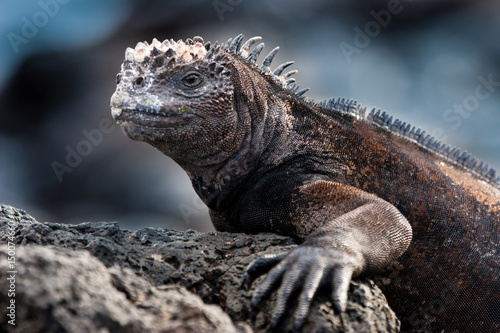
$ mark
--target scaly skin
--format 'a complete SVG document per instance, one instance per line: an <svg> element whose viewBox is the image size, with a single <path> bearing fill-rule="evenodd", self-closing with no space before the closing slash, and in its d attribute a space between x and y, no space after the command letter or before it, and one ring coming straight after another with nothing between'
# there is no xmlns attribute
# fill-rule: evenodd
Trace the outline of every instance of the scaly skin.
<svg viewBox="0 0 500 333"><path fill-rule="evenodd" d="M283 255L261 257L249 267L245 281L247 285L266 272L267 277L257 290L252 304L257 305L279 286L273 326L278 326L294 288L302 288L295 316L296 326L300 327L306 319L310 304L319 287L326 284L332 291L332 299L337 310L344 311L350 280L356 276L383 273L391 264L397 268L381 284L391 305L403 322L403 330L412 332L473 331L491 332L500 330L499 244L500 240L500 191L493 171L466 156L439 144L420 133L373 113L368 116L353 103L342 101L318 104L305 100L295 88L287 89L289 75L280 75L287 63L271 74L269 66L276 49L266 59L262 67L253 64L264 45L251 49L256 37L241 46L242 35L225 46L204 44L199 36L187 41L139 43L135 49L127 49L116 91L111 100L112 114L127 135L135 140L145 141L172 158L187 172L197 193L210 209L211 218L217 230L248 233L273 232L294 237L303 243Z"/></svg>

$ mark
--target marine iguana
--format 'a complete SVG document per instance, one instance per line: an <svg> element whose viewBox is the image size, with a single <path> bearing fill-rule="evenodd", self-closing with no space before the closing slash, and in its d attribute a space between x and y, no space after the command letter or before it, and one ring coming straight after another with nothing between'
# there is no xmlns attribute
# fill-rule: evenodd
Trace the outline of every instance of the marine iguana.
<svg viewBox="0 0 500 333"><path fill-rule="evenodd" d="M129 138L147 142L178 163L188 174L197 193L208 207L214 227L220 231L253 233L272 232L297 238L302 244L286 253L261 257L248 267L245 284L250 285L259 275L268 274L254 294L253 305L257 305L279 286L272 327L279 325L293 291L301 289L295 316L296 327L300 327L306 318L311 301L321 286L331 287L334 308L340 312L344 311L350 280L355 277L383 272L392 265L393 271L381 283L390 304L402 321L403 332L487 332L500 331L500 277L499 254L500 232L500 180L493 170L467 153L438 142L424 132L374 109L370 112L353 100L337 99L317 103L303 96L307 89L299 90L290 77L297 71L281 73L294 62L287 62L271 70L269 65L279 48L274 48L259 66L256 61L264 46L256 36L243 43L243 35L239 35L224 44L205 43L201 37L190 39L141 42L133 49L127 48L111 103L112 115Z"/></svg>

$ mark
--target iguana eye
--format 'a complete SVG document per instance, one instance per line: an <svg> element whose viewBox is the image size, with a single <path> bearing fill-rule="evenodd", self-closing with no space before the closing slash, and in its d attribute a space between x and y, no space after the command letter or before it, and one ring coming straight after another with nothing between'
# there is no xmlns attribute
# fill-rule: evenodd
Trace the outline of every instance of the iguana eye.
<svg viewBox="0 0 500 333"><path fill-rule="evenodd" d="M182 81L184 85L190 88L195 88L199 86L203 81L203 80L200 74L196 72L188 72L182 79Z"/></svg>

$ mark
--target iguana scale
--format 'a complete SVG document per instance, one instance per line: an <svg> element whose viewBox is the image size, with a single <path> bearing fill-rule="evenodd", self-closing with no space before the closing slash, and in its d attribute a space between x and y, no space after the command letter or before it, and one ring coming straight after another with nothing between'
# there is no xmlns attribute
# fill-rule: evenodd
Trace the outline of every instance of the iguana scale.
<svg viewBox="0 0 500 333"><path fill-rule="evenodd" d="M361 275L375 275L393 267L392 272L379 281L391 305L402 321L402 330L413 332L500 332L500 271L499 260L500 226L500 181L493 170L467 153L438 142L424 132L376 110L369 112L354 101L339 98L317 103L306 98L290 77L295 71L282 75L284 69L294 62L288 62L270 70L271 61L279 48L273 49L260 66L255 64L264 43L253 46L261 37L254 37L243 43L243 36L239 35L224 44L204 43L202 38L145 42L127 50L111 101L112 115L131 139L147 142L177 162L188 174L195 190L208 207L214 227L220 231L255 233L273 232L294 237L302 244L286 253L261 257L248 268L245 283L249 284L262 274L268 274L255 293L253 302L256 306L278 287L273 327L279 325L293 290L301 289L295 319L297 328L306 320L310 303L319 288L326 285L331 290L334 307L340 312L344 310L350 280Z"/></svg>

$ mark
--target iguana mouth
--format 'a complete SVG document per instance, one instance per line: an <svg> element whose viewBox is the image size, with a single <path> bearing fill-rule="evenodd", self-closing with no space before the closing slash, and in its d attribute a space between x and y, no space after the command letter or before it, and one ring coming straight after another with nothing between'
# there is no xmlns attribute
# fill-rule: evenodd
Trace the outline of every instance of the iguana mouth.
<svg viewBox="0 0 500 333"><path fill-rule="evenodd" d="M160 111L153 108L142 108L138 109L122 109L113 115L117 121L124 121L140 127L157 128L159 129L176 127L191 120L195 116L194 114L180 111Z"/></svg>

